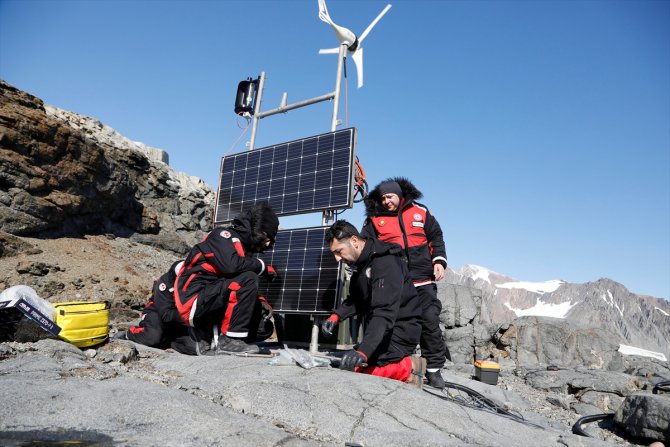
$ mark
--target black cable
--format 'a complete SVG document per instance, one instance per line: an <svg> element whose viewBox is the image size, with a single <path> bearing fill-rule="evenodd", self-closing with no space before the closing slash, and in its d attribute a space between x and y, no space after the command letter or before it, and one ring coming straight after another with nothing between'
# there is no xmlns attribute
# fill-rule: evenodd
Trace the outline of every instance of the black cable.
<svg viewBox="0 0 670 447"><path fill-rule="evenodd" d="M614 413L610 413L608 414L601 414L591 415L585 416L577 420L572 427L572 432L578 435L588 437L592 437L583 430L581 426L583 424L593 422L610 418L614 418Z"/></svg>
<svg viewBox="0 0 670 447"><path fill-rule="evenodd" d="M451 382L445 382L445 388L441 391L442 395L436 394L425 388L424 391L441 399L450 401L472 408L491 412L527 425L538 428L545 429L545 427L529 422L520 414L514 413L506 409L494 401L486 397L474 390L466 386ZM450 388L465 392L470 398L471 403L465 399L448 394Z"/></svg>
<svg viewBox="0 0 670 447"><path fill-rule="evenodd" d="M658 383L653 387L652 392L654 394L658 394L658 391L662 391L664 393L670 393L670 381L663 381Z"/></svg>

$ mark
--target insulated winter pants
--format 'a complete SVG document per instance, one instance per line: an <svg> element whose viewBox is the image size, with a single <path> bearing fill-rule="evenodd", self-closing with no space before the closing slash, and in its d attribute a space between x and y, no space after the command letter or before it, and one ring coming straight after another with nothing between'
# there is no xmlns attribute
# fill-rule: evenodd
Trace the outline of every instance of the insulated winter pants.
<svg viewBox="0 0 670 447"><path fill-rule="evenodd" d="M437 296L437 284L428 284L422 286L416 287L422 306L422 328L420 340L421 354L426 360L428 369L435 368L441 369L444 365L447 357L450 357L445 341L443 340L441 331L439 325L439 317L443 306Z"/></svg>

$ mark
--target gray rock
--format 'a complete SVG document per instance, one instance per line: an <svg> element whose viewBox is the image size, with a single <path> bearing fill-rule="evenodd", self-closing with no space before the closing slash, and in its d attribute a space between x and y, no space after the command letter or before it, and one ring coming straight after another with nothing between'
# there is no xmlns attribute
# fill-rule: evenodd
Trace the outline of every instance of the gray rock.
<svg viewBox="0 0 670 447"><path fill-rule="evenodd" d="M193 357L137 346L139 357L123 365L98 361L99 353L92 359L65 343L53 340L32 344L25 348L11 348L13 353L0 362L0 401L3 407L0 429L2 440L25 439L31 434L41 434L43 441L54 441L54 426L61 432L99 441L101 445L255 445L265 446L342 445L347 442L370 446L407 445L438 446L525 446L531 439L534 446L601 446L609 444L576 436L547 424L545 429L512 421L492 413L462 406L415 389L401 382L326 368L303 369L297 366L269 366L266 359L228 356ZM522 397L495 387L460 379L498 399L511 409L527 406ZM525 413L529 422L541 425L542 417ZM72 368L71 362L81 362L81 367Z"/></svg>
<svg viewBox="0 0 670 447"><path fill-rule="evenodd" d="M462 363L471 364L474 359L474 327L470 325L446 330L444 336L451 356L451 360L455 363Z"/></svg>
<svg viewBox="0 0 670 447"><path fill-rule="evenodd" d="M624 401L624 397L614 393L609 393L593 391L587 391L580 394L579 397L580 402L596 406L598 408L604 413L608 413L616 411Z"/></svg>
<svg viewBox="0 0 670 447"><path fill-rule="evenodd" d="M655 440L665 441L670 440L670 396L663 394L636 394L625 398L623 403L616 412L614 418L615 423L622 427L629 433L634 436Z"/></svg>
<svg viewBox="0 0 670 447"><path fill-rule="evenodd" d="M512 350L512 355L519 366L542 364L554 364L559 366L572 367L583 366L589 368L594 368L616 370L623 370L623 365L621 355L618 351L619 345L604 331L597 329L579 327L565 320L545 317L523 317L515 320L508 330L501 336L501 342L510 346Z"/></svg>
<svg viewBox="0 0 670 447"><path fill-rule="evenodd" d="M527 311L541 302L545 305L566 305L569 309L565 315L566 320L588 327L600 328L611 334L615 342L664 354L666 358L670 358L670 317L670 303L665 299L635 294L626 289L623 285L606 278L581 284L573 284L562 281L554 281L554 286L547 289L529 287L529 282L520 282L516 279L476 266L465 265L456 272L448 271L447 280L454 284L480 289L482 298L481 322L509 322L517 317L516 311Z"/></svg>
<svg viewBox="0 0 670 447"><path fill-rule="evenodd" d="M202 180L173 171L167 164L167 155L156 149L128 140L100 122L87 117L45 106L40 100L0 80L0 130L3 151L0 166L0 231L23 236L73 236L108 233L124 237L134 236L139 241L182 254L208 231L213 208L214 192Z"/></svg>
<svg viewBox="0 0 670 447"><path fill-rule="evenodd" d="M588 391L593 391L616 394L620 396L628 396L638 391L635 378L625 374L616 372L592 370L586 371L565 370L553 371L540 370L529 372L525 377L526 383L534 388L568 394L573 394L584 393Z"/></svg>
<svg viewBox="0 0 670 447"><path fill-rule="evenodd" d="M602 410L594 405L586 403L576 402L570 403L570 408L576 413L581 416L586 416L602 414Z"/></svg>
<svg viewBox="0 0 670 447"><path fill-rule="evenodd" d="M572 403L568 400L567 396L557 394L553 394L546 397L547 401L548 402L555 406L566 409L570 409L570 403Z"/></svg>
<svg viewBox="0 0 670 447"><path fill-rule="evenodd" d="M440 315L440 322L447 328L461 327L469 325L479 321L479 317L481 310L481 291L473 288L455 284L450 284L443 281L438 283L438 297L442 303L442 311Z"/></svg>

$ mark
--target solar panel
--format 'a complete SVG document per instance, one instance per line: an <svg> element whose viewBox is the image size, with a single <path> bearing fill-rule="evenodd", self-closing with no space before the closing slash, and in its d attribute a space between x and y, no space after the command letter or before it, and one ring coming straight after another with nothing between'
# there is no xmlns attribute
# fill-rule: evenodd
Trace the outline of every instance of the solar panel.
<svg viewBox="0 0 670 447"><path fill-rule="evenodd" d="M330 313L335 306L339 296L340 284L340 263L336 261L325 241L325 232L328 227L312 227L283 230L278 232L273 249L258 255L264 262L274 267L279 276L275 281L269 282L261 278L259 286L259 294L265 296L275 311L287 313L308 313L313 314Z"/></svg>
<svg viewBox="0 0 670 447"><path fill-rule="evenodd" d="M354 127L337 131L223 157L221 167L215 214L215 223L228 222L242 212L260 201L268 201L278 216L334 209L352 208L353 204L353 170L355 155L356 132Z"/></svg>

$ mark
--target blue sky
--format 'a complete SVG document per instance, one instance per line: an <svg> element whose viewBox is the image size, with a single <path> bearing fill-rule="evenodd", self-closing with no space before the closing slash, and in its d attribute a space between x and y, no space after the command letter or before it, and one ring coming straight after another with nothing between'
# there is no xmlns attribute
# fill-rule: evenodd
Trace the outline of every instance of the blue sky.
<svg viewBox="0 0 670 447"><path fill-rule="evenodd" d="M500 1L398 1L365 40L365 86L357 90L354 66L349 62L346 125L358 128L357 152L372 187L388 176L406 175L425 195L424 201L443 226L451 268L473 263L524 281L564 280L583 283L607 276L637 293L670 298L670 1ZM262 111L277 107L284 91L290 103L326 94L335 88L336 56L318 54L319 49L337 46L333 31L317 18L317 1L0 0L0 77L52 105L99 119L129 138L168 151L172 167L217 185L220 160L242 133L233 110L237 82L267 72ZM263 119L258 128L256 148L330 131L330 102ZM328 5L333 20L360 34L387 2L329 0ZM281 220L284 226L319 225L319 214ZM341 216L359 225L364 218L361 204ZM244 150L249 132L232 152ZM344 99L339 114L345 120Z"/></svg>

